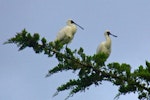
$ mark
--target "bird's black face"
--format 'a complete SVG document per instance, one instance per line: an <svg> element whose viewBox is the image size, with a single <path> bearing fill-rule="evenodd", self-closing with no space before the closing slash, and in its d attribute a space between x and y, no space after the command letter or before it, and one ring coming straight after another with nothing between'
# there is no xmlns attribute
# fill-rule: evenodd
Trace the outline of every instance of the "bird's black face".
<svg viewBox="0 0 150 100"><path fill-rule="evenodd" d="M110 35L111 34L108 30L107 34Z"/></svg>
<svg viewBox="0 0 150 100"><path fill-rule="evenodd" d="M71 23L74 23L73 19L72 21L71 19Z"/></svg>

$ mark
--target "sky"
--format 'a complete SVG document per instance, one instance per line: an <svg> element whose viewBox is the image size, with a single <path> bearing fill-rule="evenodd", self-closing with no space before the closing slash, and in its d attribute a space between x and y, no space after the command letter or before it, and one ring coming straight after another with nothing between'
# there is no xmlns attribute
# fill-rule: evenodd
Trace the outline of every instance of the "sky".
<svg viewBox="0 0 150 100"><path fill-rule="evenodd" d="M119 36L116 38L111 36L112 42L112 50L111 54L106 63L106 64L114 62L125 63L132 65L132 70L137 69L141 65L145 66L145 60L150 61L149 50L150 52L150 47L149 45L150 41L149 36L150 38L150 1L148 0L73 0L8 0L0 0L0 100L61 100L65 99L68 95L69 91L60 92L59 95L55 97L51 97L56 91L57 87L71 79L77 78L77 76L70 71L55 74L48 78L44 78L49 69L53 68L54 66L58 64L56 58L49 58L43 54L35 54L31 48L27 48L19 53L18 48L15 44L2 45L8 39L15 36L16 32L21 32L24 28L32 34L35 33L39 33L41 37L45 37L49 41L53 41L56 37L57 33L62 27L66 25L66 21L70 18L84 28L85 30L78 29L72 42L69 46L72 49L83 47L86 54L91 55L95 54L97 46L103 41L105 40L104 34L105 30L110 30L112 34ZM107 82L103 82L103 84L95 87L94 85L90 86L90 89L80 93L75 94L73 97L69 98L69 100L113 100L117 93L118 88L112 84ZM126 100L130 98L130 100L137 100L137 94L130 93L126 95L120 96L120 100Z"/></svg>

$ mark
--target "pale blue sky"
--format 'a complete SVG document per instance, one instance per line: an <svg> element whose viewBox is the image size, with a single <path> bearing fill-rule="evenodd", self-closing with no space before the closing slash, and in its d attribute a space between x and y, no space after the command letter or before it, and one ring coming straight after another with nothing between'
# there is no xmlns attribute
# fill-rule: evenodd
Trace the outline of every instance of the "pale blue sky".
<svg viewBox="0 0 150 100"><path fill-rule="evenodd" d="M81 47L85 49L86 54L90 55L94 54L99 43L105 39L103 34L106 29L108 29L114 34L118 36L118 38L112 37L112 52L106 63L116 62L123 63L127 63L132 65L132 69L136 69L140 65L145 66L145 60L150 61L150 55L149 57L150 47L149 45L150 41L150 0L83 0L19 0L0 0L0 63L0 100L63 100L67 96L69 91L62 92L56 97L52 98L52 96L55 92L57 87L66 82L71 78L76 78L76 76L70 72L65 72L56 74L48 78L44 78L49 69L56 65L57 61L53 58L49 58L42 54L36 55L30 47L18 53L18 48L14 45L2 45L7 39L14 36L18 32L19 32L26 27L27 31L32 33L37 32L43 37L45 37L50 41L54 40L60 28L67 24L66 23L67 19L71 18L77 23L86 29L82 31L79 27L72 42L69 47L73 49ZM97 86L99 87L92 86L85 92L79 93L75 95L68 100L112 100L118 92L117 91L117 87L113 86L112 84L107 82L103 82L103 85ZM136 94L128 94L130 95L121 96L119 100L138 100Z"/></svg>

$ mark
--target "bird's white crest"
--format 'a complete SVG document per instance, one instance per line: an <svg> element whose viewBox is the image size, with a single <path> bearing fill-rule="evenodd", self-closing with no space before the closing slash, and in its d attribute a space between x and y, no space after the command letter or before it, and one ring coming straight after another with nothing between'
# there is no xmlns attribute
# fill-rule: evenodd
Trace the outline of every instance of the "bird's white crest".
<svg viewBox="0 0 150 100"><path fill-rule="evenodd" d="M67 25L64 27L59 31L57 36L54 42L57 41L61 42L62 44L66 44L70 43L73 38L75 33L76 33L77 29L76 25L80 27L82 30L83 28L74 22L74 21L70 19L67 21Z"/></svg>
<svg viewBox="0 0 150 100"><path fill-rule="evenodd" d="M111 40L110 35L115 36L113 37L118 37L116 35L110 34L112 33L108 30L106 30L104 34L106 39L106 41L101 42L99 46L97 48L96 54L104 53L105 54L109 57L109 56L111 52Z"/></svg>

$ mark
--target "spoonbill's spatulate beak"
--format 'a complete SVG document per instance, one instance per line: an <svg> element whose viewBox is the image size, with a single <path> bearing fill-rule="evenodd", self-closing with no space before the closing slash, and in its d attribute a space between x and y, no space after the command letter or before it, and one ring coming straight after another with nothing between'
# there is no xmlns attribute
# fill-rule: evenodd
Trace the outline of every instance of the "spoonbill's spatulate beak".
<svg viewBox="0 0 150 100"><path fill-rule="evenodd" d="M117 36L111 33L109 34L115 37L117 37Z"/></svg>
<svg viewBox="0 0 150 100"><path fill-rule="evenodd" d="M81 28L83 30L85 29L79 25L78 24L74 22L74 24Z"/></svg>

